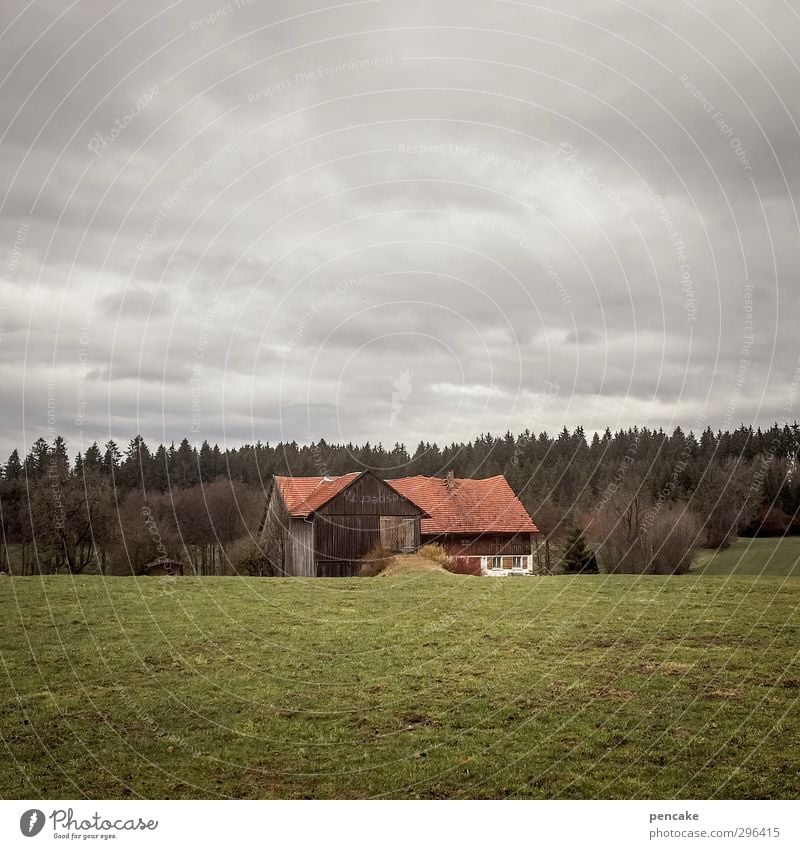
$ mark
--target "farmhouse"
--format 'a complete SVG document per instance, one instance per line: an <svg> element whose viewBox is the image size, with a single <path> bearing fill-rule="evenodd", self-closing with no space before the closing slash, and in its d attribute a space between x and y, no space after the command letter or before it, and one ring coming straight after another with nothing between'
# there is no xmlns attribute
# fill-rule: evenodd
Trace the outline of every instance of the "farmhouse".
<svg viewBox="0 0 800 849"><path fill-rule="evenodd" d="M387 481L393 487L422 508L427 515L421 519L420 535L422 544L429 542L441 544L449 554L462 564L460 571L475 573L483 571L493 575L525 574L533 571L533 551L538 533L538 528L503 476L499 475L485 479L457 479L450 474L445 478L419 476Z"/></svg>
<svg viewBox="0 0 800 849"><path fill-rule="evenodd" d="M358 575L361 559L379 543L394 552L412 552L425 542L438 542L470 572L485 570L491 574L529 573L533 567L532 544L538 529L502 475L483 480L414 477L383 481L370 471L331 477L274 477L268 493L266 514L261 537L263 547L277 574L292 576L329 577Z"/></svg>

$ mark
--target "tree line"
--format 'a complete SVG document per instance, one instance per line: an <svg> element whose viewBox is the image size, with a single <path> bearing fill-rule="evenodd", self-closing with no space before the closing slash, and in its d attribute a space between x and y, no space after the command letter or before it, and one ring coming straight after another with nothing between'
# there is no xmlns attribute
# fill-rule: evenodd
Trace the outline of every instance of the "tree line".
<svg viewBox="0 0 800 849"><path fill-rule="evenodd" d="M413 453L397 442L395 446L289 442L248 444L226 450L205 441L198 447L187 440L153 449L138 435L122 450L114 440L91 445L71 459L64 438L37 439L23 458L15 449L2 467L0 482L0 522L4 539L1 566L23 572L138 572L151 560L170 558L183 561L197 574L266 573L256 540L264 509L264 492L273 475L336 475L367 468L386 478L414 475L481 477L504 474L547 537L557 545L577 529L596 545L601 566L608 571L685 571L697 546L726 547L741 534L800 534L800 483L796 471L800 442L800 427L796 422L763 429L742 426L732 431L673 432L638 427L587 435L582 427L557 433L485 434L465 443L419 443Z"/></svg>

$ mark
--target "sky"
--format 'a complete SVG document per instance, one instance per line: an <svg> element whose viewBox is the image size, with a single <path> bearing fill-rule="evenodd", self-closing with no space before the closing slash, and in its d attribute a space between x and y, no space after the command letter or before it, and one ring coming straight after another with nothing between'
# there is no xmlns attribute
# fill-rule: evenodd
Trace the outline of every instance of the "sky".
<svg viewBox="0 0 800 849"><path fill-rule="evenodd" d="M73 454L95 440L191 441L233 446L256 441L451 442L486 433L639 426L695 429L794 421L800 401L798 190L800 186L800 11L784 0L676 2L381 0L354 2L137 2L0 2L0 455L62 433Z"/></svg>

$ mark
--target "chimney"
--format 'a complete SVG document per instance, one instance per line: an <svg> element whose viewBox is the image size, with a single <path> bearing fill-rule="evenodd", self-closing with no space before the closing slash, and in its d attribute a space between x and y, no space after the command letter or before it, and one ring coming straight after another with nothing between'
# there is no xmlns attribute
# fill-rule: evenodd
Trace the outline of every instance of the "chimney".
<svg viewBox="0 0 800 849"><path fill-rule="evenodd" d="M452 492L455 488L455 482L453 470L449 470L446 475L446 485L448 490Z"/></svg>

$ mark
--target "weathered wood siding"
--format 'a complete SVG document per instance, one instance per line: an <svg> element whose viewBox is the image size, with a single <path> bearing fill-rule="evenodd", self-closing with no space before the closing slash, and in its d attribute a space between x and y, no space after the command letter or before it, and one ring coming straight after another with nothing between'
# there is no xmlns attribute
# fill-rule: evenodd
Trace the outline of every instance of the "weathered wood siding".
<svg viewBox="0 0 800 849"><path fill-rule="evenodd" d="M288 535L286 547L285 566L285 572L287 576L300 577L316 577L316 570L314 546L314 526L312 522L301 519L291 518L288 524Z"/></svg>
<svg viewBox="0 0 800 849"><path fill-rule="evenodd" d="M313 524L302 519L294 519L290 517L277 486L273 485L270 491L260 541L262 548L273 564L278 575L312 577L316 575L313 541Z"/></svg>
<svg viewBox="0 0 800 849"><path fill-rule="evenodd" d="M381 541L381 524L386 522L388 517L393 523L398 516L411 524L410 530L404 530L404 539L411 539L411 546L419 546L419 524L422 510L374 475L366 474L359 478L346 489L318 510L314 519L314 546L320 575L323 563L331 563L330 570L338 569L350 574L355 574L356 566L334 566L333 564L355 564Z"/></svg>
<svg viewBox="0 0 800 849"><path fill-rule="evenodd" d="M434 542L442 545L450 556L470 557L500 555L527 555L532 553L532 545L533 535L525 533L513 534L496 534L475 535L455 534L442 535L435 537L423 536L423 542Z"/></svg>
<svg viewBox="0 0 800 849"><path fill-rule="evenodd" d="M338 577L358 574L361 558L381 541L381 525L392 528L391 541L398 544L396 551L410 543L413 548L419 547L421 510L371 473L365 474L316 512L311 520L290 517L277 485L272 487L269 494L261 538L262 543L276 553L273 557L277 562L279 574L301 577Z"/></svg>
<svg viewBox="0 0 800 849"><path fill-rule="evenodd" d="M259 547L268 561L273 574L282 575L286 573L286 545L288 537L288 513L278 488L273 481L268 492L265 514L259 539Z"/></svg>
<svg viewBox="0 0 800 849"><path fill-rule="evenodd" d="M419 534L420 523L417 518L405 516L392 516L380 515L380 540L382 545L393 552L398 552L419 547L420 533Z"/></svg>
<svg viewBox="0 0 800 849"><path fill-rule="evenodd" d="M345 515L324 515L318 514L315 518L315 547L318 560L345 561L354 561L360 559L379 542L379 516Z"/></svg>
<svg viewBox="0 0 800 849"><path fill-rule="evenodd" d="M365 474L319 509L318 515L371 515L420 516L421 512L419 508L381 480L372 474Z"/></svg>

